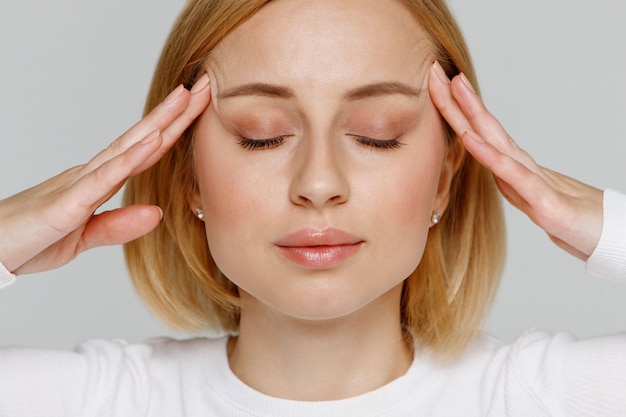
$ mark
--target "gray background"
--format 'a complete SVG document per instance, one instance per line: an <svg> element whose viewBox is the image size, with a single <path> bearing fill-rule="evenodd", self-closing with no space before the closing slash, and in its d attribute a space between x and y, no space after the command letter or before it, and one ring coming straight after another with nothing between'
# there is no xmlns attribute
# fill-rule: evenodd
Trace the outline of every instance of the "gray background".
<svg viewBox="0 0 626 417"><path fill-rule="evenodd" d="M69 0L0 2L0 199L27 188L67 168L86 161L139 118L155 61L170 27L184 0L86 1ZM472 52L486 103L520 144L542 164L595 185L625 191L626 57L624 51L626 4L622 1L574 2L570 0L454 0L449 2L463 28ZM68 265L52 272L21 277L18 284L0 292L0 344L68 348L89 337L122 338L133 341L166 334L182 337L161 325L144 307L129 283L119 246L92 250ZM626 329L626 287L586 276L583 263L562 252L525 217L508 206L509 258L501 290L485 328L508 342L530 327L569 331L584 337ZM118 195L106 207L119 205Z"/></svg>

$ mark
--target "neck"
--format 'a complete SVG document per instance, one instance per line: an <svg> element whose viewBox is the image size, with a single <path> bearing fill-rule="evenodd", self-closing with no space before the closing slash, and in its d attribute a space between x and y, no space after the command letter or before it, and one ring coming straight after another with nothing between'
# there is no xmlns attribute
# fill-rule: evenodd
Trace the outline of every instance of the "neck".
<svg viewBox="0 0 626 417"><path fill-rule="evenodd" d="M306 321L283 316L257 302L242 309L239 336L231 340L229 347L229 358L231 369L245 383L258 391L274 397L304 401L321 401L347 398L368 392L380 387L405 374L412 361L412 347L404 335L400 325L399 312L401 285L357 311L344 317L321 321Z"/></svg>

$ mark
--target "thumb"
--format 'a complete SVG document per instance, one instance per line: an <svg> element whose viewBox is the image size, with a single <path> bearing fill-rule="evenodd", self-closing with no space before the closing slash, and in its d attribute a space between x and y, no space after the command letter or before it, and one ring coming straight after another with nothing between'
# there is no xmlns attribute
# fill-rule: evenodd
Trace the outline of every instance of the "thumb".
<svg viewBox="0 0 626 417"><path fill-rule="evenodd" d="M110 211L103 212L94 216L86 225L83 236L83 250L89 249L100 246L123 244L138 238L151 232L159 223L162 217L162 211L158 206L144 205L134 205Z"/></svg>

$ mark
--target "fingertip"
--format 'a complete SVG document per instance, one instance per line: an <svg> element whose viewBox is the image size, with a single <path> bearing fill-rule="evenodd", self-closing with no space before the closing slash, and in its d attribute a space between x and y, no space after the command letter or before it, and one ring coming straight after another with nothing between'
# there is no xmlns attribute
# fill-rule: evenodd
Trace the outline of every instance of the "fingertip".
<svg viewBox="0 0 626 417"><path fill-rule="evenodd" d="M460 74L460 78L462 82L463 87L468 91L474 94L476 94L476 92L472 84L465 74L462 71Z"/></svg>
<svg viewBox="0 0 626 417"><path fill-rule="evenodd" d="M436 59L431 67L431 73L434 74L439 81L445 84L450 84L450 80L440 63L439 63Z"/></svg>
<svg viewBox="0 0 626 417"><path fill-rule="evenodd" d="M460 73L452 79L450 88L453 96L458 103L463 107L468 106L466 105L474 106L478 104L482 105L482 100L476 91L471 82L464 73Z"/></svg>
<svg viewBox="0 0 626 417"><path fill-rule="evenodd" d="M164 105L165 104L170 104L175 102L182 97L183 94L185 89L183 85L181 84L180 84L163 100Z"/></svg>
<svg viewBox="0 0 626 417"><path fill-rule="evenodd" d="M460 136L460 139L465 150L469 152L470 154L482 164L485 165L486 161L486 157L488 160L488 155L492 153L493 149L481 136L474 132L470 129L466 129Z"/></svg>
<svg viewBox="0 0 626 417"><path fill-rule="evenodd" d="M206 90L210 87L210 80L208 74L205 72L196 82L190 91L191 95L196 95Z"/></svg>
<svg viewBox="0 0 626 417"><path fill-rule="evenodd" d="M212 99L210 78L208 74L204 73L193 86L190 91L190 98L191 100L186 110L188 115L194 119L202 113L208 106Z"/></svg>
<svg viewBox="0 0 626 417"><path fill-rule="evenodd" d="M469 130L465 130L462 135L461 135L464 140L476 142L482 144L486 143L484 139L477 134Z"/></svg>
<svg viewBox="0 0 626 417"><path fill-rule="evenodd" d="M155 205L154 207L158 210L159 214L159 220L162 220L164 215L163 211L159 206Z"/></svg>
<svg viewBox="0 0 626 417"><path fill-rule="evenodd" d="M142 145L149 145L158 140L161 138L161 134L160 129L155 129L145 137L139 142Z"/></svg>

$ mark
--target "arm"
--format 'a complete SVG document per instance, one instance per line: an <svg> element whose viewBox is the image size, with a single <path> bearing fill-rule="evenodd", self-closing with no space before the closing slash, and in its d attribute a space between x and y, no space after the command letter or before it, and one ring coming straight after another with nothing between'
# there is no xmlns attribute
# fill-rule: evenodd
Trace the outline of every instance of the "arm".
<svg viewBox="0 0 626 417"><path fill-rule="evenodd" d="M0 416L35 417L106 416L145 415L149 407L151 384L148 368L153 354L153 347L149 344L130 345L117 341L90 340L81 344L73 351L32 349L24 348L1 348L0 353Z"/></svg>
<svg viewBox="0 0 626 417"><path fill-rule="evenodd" d="M587 269L594 274L626 281L626 196L610 190L602 191L540 166L526 152L519 148L494 117L489 113L464 77L459 75L450 82L436 63L430 74L430 92L433 101L470 153L493 173L497 184L505 198L543 229L558 246L587 263ZM493 396L487 400L487 409L494 415L528 416L533 415L606 416L623 415L626 401L626 333L583 340L564 334L553 335L543 332L532 330L497 355L489 368L487 380L493 381L489 391Z"/></svg>

